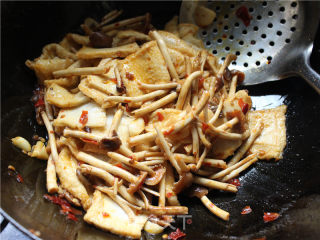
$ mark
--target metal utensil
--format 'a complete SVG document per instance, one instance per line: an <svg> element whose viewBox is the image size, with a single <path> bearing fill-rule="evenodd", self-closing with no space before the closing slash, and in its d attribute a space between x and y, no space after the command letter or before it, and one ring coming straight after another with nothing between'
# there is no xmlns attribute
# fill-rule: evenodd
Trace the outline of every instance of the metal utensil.
<svg viewBox="0 0 320 240"><path fill-rule="evenodd" d="M228 53L233 53L237 55L237 60L232 62L233 68L243 71L246 75L243 85L251 85L265 82L278 80L295 75L299 75L303 78L320 93L320 75L310 67L309 59L313 46L313 41L319 21L320 15L320 2L278 1L263 1L237 2L225 1L221 2L213 1L206 2L194 1L183 1L180 10L180 22L189 22L193 23L193 14L194 10L198 4L204 4L210 9L214 10L217 16L213 23L209 26L199 30L199 35L206 47L222 61ZM242 20L236 16L236 12L242 6L246 7L249 14L252 18L249 26L245 26Z"/></svg>

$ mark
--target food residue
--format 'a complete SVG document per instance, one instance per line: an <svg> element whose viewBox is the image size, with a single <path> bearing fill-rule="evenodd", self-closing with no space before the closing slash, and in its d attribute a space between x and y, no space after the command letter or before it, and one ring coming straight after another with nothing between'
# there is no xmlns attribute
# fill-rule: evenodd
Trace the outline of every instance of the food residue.
<svg viewBox="0 0 320 240"><path fill-rule="evenodd" d="M252 18L253 17L249 14L248 9L246 6L242 6L238 8L236 12L236 16L243 21L244 24L247 28L250 24L250 22Z"/></svg>
<svg viewBox="0 0 320 240"><path fill-rule="evenodd" d="M54 195L50 196L52 195L45 194L43 197L47 200L51 202L60 206L60 213L67 216L67 219L75 221L79 221L78 220L75 215L82 215L82 213L81 211L74 208L64 199L61 197Z"/></svg>
<svg viewBox="0 0 320 240"><path fill-rule="evenodd" d="M244 215L248 214L252 212L252 210L250 206L246 206L242 209L241 214Z"/></svg>
<svg viewBox="0 0 320 240"><path fill-rule="evenodd" d="M175 232L171 232L169 235L169 239L176 240L182 237L186 236L187 235L183 232L179 230L181 229L177 228Z"/></svg>
<svg viewBox="0 0 320 240"><path fill-rule="evenodd" d="M241 184L239 180L240 179L232 179L228 181L228 183L236 186L239 187Z"/></svg>
<svg viewBox="0 0 320 240"><path fill-rule="evenodd" d="M24 180L20 173L17 172L14 166L10 165L8 167L8 175L11 176L15 177L17 182L19 183L23 183L24 181Z"/></svg>

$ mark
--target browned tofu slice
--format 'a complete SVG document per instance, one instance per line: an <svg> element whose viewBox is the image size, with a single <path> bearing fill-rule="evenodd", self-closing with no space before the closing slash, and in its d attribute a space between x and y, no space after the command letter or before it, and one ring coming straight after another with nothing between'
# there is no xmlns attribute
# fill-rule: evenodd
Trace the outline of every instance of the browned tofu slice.
<svg viewBox="0 0 320 240"><path fill-rule="evenodd" d="M259 158L268 160L273 158L277 160L282 159L282 154L284 149L286 145L286 136L285 115L287 108L286 104L281 106L271 109L255 111L250 111L248 115L249 125L250 129L254 127L256 123L259 119L263 122L264 128L260 136L256 140L250 149L249 152L255 153L256 152L262 151L263 154L259 155Z"/></svg>
<svg viewBox="0 0 320 240"><path fill-rule="evenodd" d="M66 147L64 148L63 148L59 155L58 161L55 164L57 173L62 187L72 194L75 197L81 201L82 206L86 209L90 206L90 198L85 188L78 178L76 174L76 171L78 167L78 164L76 160L72 155L68 148Z"/></svg>
<svg viewBox="0 0 320 240"><path fill-rule="evenodd" d="M135 53L129 56L121 62L122 66L118 69L122 69L121 75L125 85L128 96L138 96L144 94L142 90L138 86L137 81L150 84L165 83L170 81L171 79L168 71L163 57L157 45L156 41L152 41L143 45L141 49Z"/></svg>
<svg viewBox="0 0 320 240"><path fill-rule="evenodd" d="M141 238L141 231L146 222L148 218L147 215L143 214L135 215L132 222L130 221L128 216L124 210L116 203L106 195L97 190L94 193L92 205L88 210L84 217L85 221L96 226L97 227L111 232L117 234L127 237L135 238Z"/></svg>

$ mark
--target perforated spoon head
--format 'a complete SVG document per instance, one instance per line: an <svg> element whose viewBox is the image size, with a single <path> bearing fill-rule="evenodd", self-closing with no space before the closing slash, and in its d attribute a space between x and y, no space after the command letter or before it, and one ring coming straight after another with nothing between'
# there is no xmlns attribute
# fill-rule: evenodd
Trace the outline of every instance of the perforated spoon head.
<svg viewBox="0 0 320 240"><path fill-rule="evenodd" d="M260 2L262 1L239 2L223 1L223 2L211 1L206 3L206 7L210 8L216 12L216 18L210 26L200 29L199 36L203 41L207 49L215 55L222 61L229 52L237 55L237 60L231 63L231 67L244 72L246 76L244 84L249 85L282 79L288 76L300 74L306 79L310 69L305 70L308 66L309 58L313 45L313 41L319 20L320 14L320 2L300 2L278 1ZM193 10L199 2L189 1L183 1L181 6L180 15L180 22L193 22ZM250 23L247 27L241 18L237 17L236 11L243 6L247 9L251 18ZM318 89L320 89L320 82L318 82Z"/></svg>

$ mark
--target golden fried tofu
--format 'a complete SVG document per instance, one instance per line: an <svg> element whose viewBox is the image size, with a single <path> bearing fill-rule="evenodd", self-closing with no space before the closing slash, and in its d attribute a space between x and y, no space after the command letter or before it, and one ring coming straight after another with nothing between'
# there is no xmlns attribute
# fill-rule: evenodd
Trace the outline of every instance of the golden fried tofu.
<svg viewBox="0 0 320 240"><path fill-rule="evenodd" d="M62 188L66 190L72 194L75 197L81 201L82 206L86 209L89 207L90 203L90 198L85 188L78 178L76 174L76 171L78 167L78 164L76 160L72 155L68 148L64 147L60 153L57 162L55 162L56 171L58 175Z"/></svg>
<svg viewBox="0 0 320 240"><path fill-rule="evenodd" d="M46 95L46 99L49 103L61 108L66 108L75 107L81 105L90 101L90 99L86 96L80 92L73 94L66 89L61 86L56 84L57 83L54 83L50 85L50 86L47 90Z"/></svg>
<svg viewBox="0 0 320 240"><path fill-rule="evenodd" d="M139 96L145 93L138 87L137 81L149 84L166 83L171 80L165 61L157 45L156 41L152 41L143 45L141 49L135 53L129 56L121 62L121 67L118 69L122 69L121 76L122 74L122 79L125 85L126 89L127 96Z"/></svg>
<svg viewBox="0 0 320 240"><path fill-rule="evenodd" d="M94 101L100 105L101 105L104 103L105 99L108 95L96 89L89 86L89 80L87 79L83 79L78 86L79 90L85 95L89 97L94 100ZM112 107L116 105L115 103L111 102L109 102L109 107Z"/></svg>
<svg viewBox="0 0 320 240"><path fill-rule="evenodd" d="M230 156L234 154L235 150L242 144L242 140L229 140L218 138L217 138L213 145L212 152L213 157L219 159L225 159Z"/></svg>
<svg viewBox="0 0 320 240"><path fill-rule="evenodd" d="M181 53L186 55L190 57L195 57L197 54L199 50L194 46L181 39L172 33L164 31L159 31L157 32L161 35L165 42L168 48L170 48L178 51Z"/></svg>
<svg viewBox="0 0 320 240"><path fill-rule="evenodd" d="M44 80L50 79L54 78L52 73L59 70L65 69L71 65L74 61L71 59L63 59L56 57L55 57L51 59L44 59L40 58L36 59L33 61L28 60L27 59L26 64L29 68L34 70L36 75L38 79L39 84L43 84Z"/></svg>
<svg viewBox="0 0 320 240"><path fill-rule="evenodd" d="M105 109L100 108L97 104L93 102L88 103L75 108L68 109L64 109L60 111L58 117L54 120L53 125L59 127L64 126L77 129L81 129L86 126L91 128L96 127L104 127L106 123L106 114L104 110ZM87 111L86 115L87 119L87 121L86 122L80 121L80 117L81 118L84 111Z"/></svg>
<svg viewBox="0 0 320 240"><path fill-rule="evenodd" d="M167 109L159 109L154 112L150 117L149 121L145 129L147 132L151 132L155 131L154 126L154 124L157 124L160 129L165 129L169 127L174 125L179 120L184 119L186 115L186 111L179 110L170 108L165 108ZM172 141L184 140L190 136L190 126L186 126L183 130L178 132L174 134L170 134L169 138Z"/></svg>
<svg viewBox="0 0 320 240"><path fill-rule="evenodd" d="M94 193L92 204L85 215L84 220L90 224L92 224L99 228L127 237L135 238L136 239L141 237L141 231L145 224L148 218L148 216L144 214L134 215L133 221L130 221L128 216L124 210L116 203L106 195L97 190Z"/></svg>
<svg viewBox="0 0 320 240"><path fill-rule="evenodd" d="M264 125L261 135L256 139L254 143L251 147L249 151L251 153L262 151L262 154L259 155L259 158L268 160L273 158L277 160L282 159L282 154L284 149L286 145L286 134L285 115L287 108L286 104L272 109L254 111L250 111L248 115L249 125L250 129L254 127L258 120L261 120Z"/></svg>

